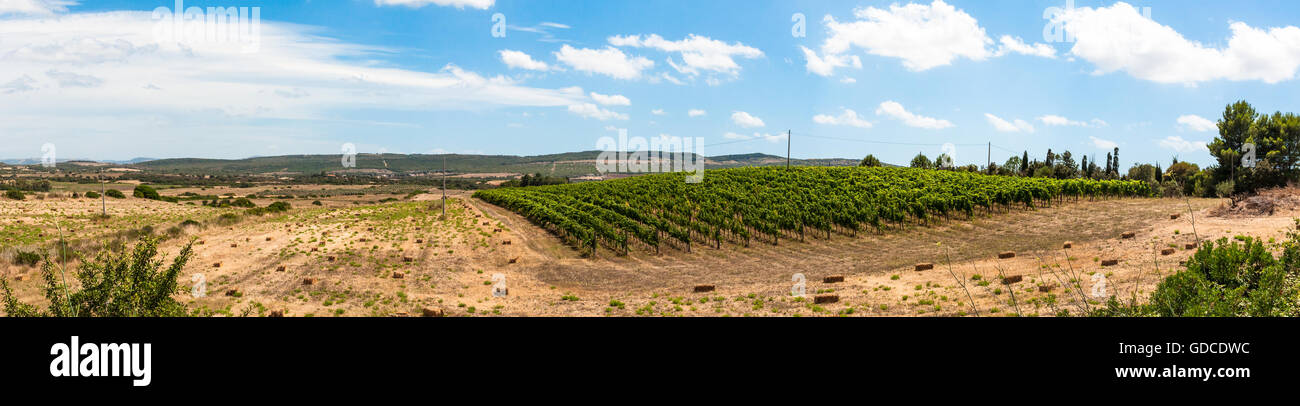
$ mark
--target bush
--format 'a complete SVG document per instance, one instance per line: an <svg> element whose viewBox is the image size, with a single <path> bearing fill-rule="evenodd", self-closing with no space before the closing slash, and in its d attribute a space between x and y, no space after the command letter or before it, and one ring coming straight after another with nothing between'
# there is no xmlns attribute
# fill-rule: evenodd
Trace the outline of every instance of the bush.
<svg viewBox="0 0 1300 406"><path fill-rule="evenodd" d="M1218 197L1230 197L1235 190L1235 182L1230 180L1219 183L1219 184L1215 186L1215 192Z"/></svg>
<svg viewBox="0 0 1300 406"><path fill-rule="evenodd" d="M159 200L160 196L158 192L152 187L147 185L137 185L134 189L133 193L133 197L139 198L143 198L151 200Z"/></svg>
<svg viewBox="0 0 1300 406"><path fill-rule="evenodd" d="M97 192L93 191L89 191L85 193L85 197L94 199L95 198L99 198L102 196Z"/></svg>
<svg viewBox="0 0 1300 406"><path fill-rule="evenodd" d="M312 205L321 206L322 206L322 202L318 200L311 202Z"/></svg>
<svg viewBox="0 0 1300 406"><path fill-rule="evenodd" d="M5 192L5 197L10 199L17 200L25 200L25 196L22 192L15 189L10 189Z"/></svg>
<svg viewBox="0 0 1300 406"><path fill-rule="evenodd" d="M120 190L114 189L109 189L104 193L108 197L118 199L122 199L126 197Z"/></svg>
<svg viewBox="0 0 1300 406"><path fill-rule="evenodd" d="M235 207L250 208L254 208L258 206L247 198L242 197L232 201L229 205Z"/></svg>
<svg viewBox="0 0 1300 406"><path fill-rule="evenodd" d="M42 272L46 286L44 290L48 307L43 310L36 306L18 301L14 296L7 280L0 280L6 314L13 317L177 317L190 315L189 311L172 296L181 291L177 282L182 270L192 255L192 242L183 247L167 268L162 268L164 260L156 260L158 239L147 238L141 241L129 252L114 253L107 250L100 251L95 258L86 260L74 275L80 282L64 284L55 275L54 265L49 261L45 261Z"/></svg>
<svg viewBox="0 0 1300 406"><path fill-rule="evenodd" d="M13 259L13 264L21 266L35 266L41 259L40 253L17 250Z"/></svg>

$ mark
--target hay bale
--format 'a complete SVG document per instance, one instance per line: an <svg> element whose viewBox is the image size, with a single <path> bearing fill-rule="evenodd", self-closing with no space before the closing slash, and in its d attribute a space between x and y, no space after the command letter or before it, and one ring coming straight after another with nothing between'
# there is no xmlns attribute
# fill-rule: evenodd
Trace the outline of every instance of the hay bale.
<svg viewBox="0 0 1300 406"><path fill-rule="evenodd" d="M513 264L517 263L518 259L519 258L510 258L508 261L509 264Z"/></svg>
<svg viewBox="0 0 1300 406"><path fill-rule="evenodd" d="M1135 237L1135 232L1123 232L1121 236L1122 239L1131 239Z"/></svg>
<svg viewBox="0 0 1300 406"><path fill-rule="evenodd" d="M404 274L400 272L394 272L392 276L393 279L402 279L404 278Z"/></svg>
<svg viewBox="0 0 1300 406"><path fill-rule="evenodd" d="M1011 251L1009 251L999 252L998 257L1000 259L1006 259L1013 258L1016 256L1015 252Z"/></svg>
<svg viewBox="0 0 1300 406"><path fill-rule="evenodd" d="M444 317L444 311L441 309L436 309L426 307L422 309L422 317Z"/></svg>
<svg viewBox="0 0 1300 406"><path fill-rule="evenodd" d="M1195 249L1198 247L1197 243L1193 242L1189 243L1187 243L1184 245L1184 249L1191 250L1191 249Z"/></svg>
<svg viewBox="0 0 1300 406"><path fill-rule="evenodd" d="M915 265L915 271L921 271L930 270L934 268L934 264L932 263L919 263Z"/></svg>
<svg viewBox="0 0 1300 406"><path fill-rule="evenodd" d="M217 263L213 263L212 267L215 268L219 268L221 267L221 263L219 262L215 262Z"/></svg>
<svg viewBox="0 0 1300 406"><path fill-rule="evenodd" d="M1068 249L1072 248L1073 243L1070 241L1066 241L1063 245L1063 249Z"/></svg>
<svg viewBox="0 0 1300 406"><path fill-rule="evenodd" d="M1179 219L1180 215L1181 214L1171 214L1170 217L1171 220L1175 220Z"/></svg>
<svg viewBox="0 0 1300 406"><path fill-rule="evenodd" d="M823 282L828 284L831 283L838 283L846 281L844 275L833 275L824 277Z"/></svg>
<svg viewBox="0 0 1300 406"><path fill-rule="evenodd" d="M315 281L313 278L304 278L302 282L302 285L307 286L313 285Z"/></svg>
<svg viewBox="0 0 1300 406"><path fill-rule="evenodd" d="M502 245L511 245L511 240L504 240L502 243Z"/></svg>
<svg viewBox="0 0 1300 406"><path fill-rule="evenodd" d="M715 285L708 284L710 285L698 285L693 287L693 292L697 293L712 292L716 289Z"/></svg>
<svg viewBox="0 0 1300 406"><path fill-rule="evenodd" d="M265 241L272 241L272 237L267 237L266 236Z"/></svg>
<svg viewBox="0 0 1300 406"><path fill-rule="evenodd" d="M236 289L230 289L225 292L225 296L235 296L240 295L240 292Z"/></svg>
<svg viewBox="0 0 1300 406"><path fill-rule="evenodd" d="M814 298L814 304L834 303L839 301L839 295L827 294L825 295L816 295Z"/></svg>
<svg viewBox="0 0 1300 406"><path fill-rule="evenodd" d="M337 259L336 258L335 256L328 256L326 261L333 262Z"/></svg>
<svg viewBox="0 0 1300 406"><path fill-rule="evenodd" d="M1101 266L1104 267L1114 266L1118 264L1119 261L1116 259L1109 259L1107 260L1102 260L1101 262Z"/></svg>
<svg viewBox="0 0 1300 406"><path fill-rule="evenodd" d="M285 272L286 270L286 266L280 265L282 266L278 266L276 270L278 272Z"/></svg>
<svg viewBox="0 0 1300 406"><path fill-rule="evenodd" d="M230 244L230 248L237 248L238 246L239 245L235 243L231 243L233 244Z"/></svg>
<svg viewBox="0 0 1300 406"><path fill-rule="evenodd" d="M1171 255L1175 253L1177 251L1173 248L1166 248L1161 251L1161 255L1164 256Z"/></svg>
<svg viewBox="0 0 1300 406"><path fill-rule="evenodd" d="M1017 275L1013 276L1004 277L1001 281L1003 285L1009 285L1020 282L1024 279L1022 275Z"/></svg>
<svg viewBox="0 0 1300 406"><path fill-rule="evenodd" d="M1052 291L1056 286L1054 285L1048 284L1044 284L1046 285L1042 285L1038 286L1038 291L1043 293L1047 293Z"/></svg>
<svg viewBox="0 0 1300 406"><path fill-rule="evenodd" d="M280 318L284 317L283 311L275 310L277 311L271 311L268 317L276 318Z"/></svg>
<svg viewBox="0 0 1300 406"><path fill-rule="evenodd" d="M408 263L413 262L413 258L411 257L403 257L403 261L404 263Z"/></svg>
<svg viewBox="0 0 1300 406"><path fill-rule="evenodd" d="M423 242L423 240L421 239L416 239L415 242L417 244L422 244Z"/></svg>
<svg viewBox="0 0 1300 406"><path fill-rule="evenodd" d="M205 243L205 241L204 240L200 240L196 243L199 245L204 245Z"/></svg>

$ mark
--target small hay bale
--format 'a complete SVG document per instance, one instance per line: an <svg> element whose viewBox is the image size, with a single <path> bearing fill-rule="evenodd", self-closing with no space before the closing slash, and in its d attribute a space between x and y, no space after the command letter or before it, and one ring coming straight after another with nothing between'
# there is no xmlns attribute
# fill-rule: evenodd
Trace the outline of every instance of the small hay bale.
<svg viewBox="0 0 1300 406"><path fill-rule="evenodd" d="M828 294L824 295L816 295L814 298L814 304L834 303L839 301L839 296L832 294Z"/></svg>
<svg viewBox="0 0 1300 406"><path fill-rule="evenodd" d="M403 262L408 263L413 262L413 258L411 257L403 257Z"/></svg>
<svg viewBox="0 0 1300 406"><path fill-rule="evenodd" d="M444 311L441 309L436 309L426 307L422 309L422 317L444 317Z"/></svg>
<svg viewBox="0 0 1300 406"><path fill-rule="evenodd" d="M824 277L823 282L828 284L831 283L838 283L846 281L844 275L833 275Z"/></svg>
<svg viewBox="0 0 1300 406"><path fill-rule="evenodd" d="M1135 232L1123 232L1121 236L1122 239L1131 239L1135 237Z"/></svg>
<svg viewBox="0 0 1300 406"><path fill-rule="evenodd" d="M278 272L285 272L286 270L286 266L280 265L282 266L278 266L276 270Z"/></svg>
<svg viewBox="0 0 1300 406"><path fill-rule="evenodd" d="M1105 267L1114 266L1118 264L1120 262L1116 259L1108 259L1106 260L1102 260L1101 262L1101 266Z"/></svg>
<svg viewBox="0 0 1300 406"><path fill-rule="evenodd" d="M1175 220L1179 219L1180 215L1181 214L1171 214L1170 217L1171 220Z"/></svg>
<svg viewBox="0 0 1300 406"><path fill-rule="evenodd" d="M1006 259L1013 258L1016 256L1015 252L1011 251L1009 251L999 252L998 257L1000 259Z"/></svg>
<svg viewBox="0 0 1300 406"><path fill-rule="evenodd" d="M267 237L266 236L265 241L272 241L272 237Z"/></svg>
<svg viewBox="0 0 1300 406"><path fill-rule="evenodd" d="M715 285L710 284L708 285L697 285L693 287L693 292L697 293L712 292L716 289Z"/></svg>
<svg viewBox="0 0 1300 406"><path fill-rule="evenodd" d="M1166 256L1174 254L1177 251L1173 248L1166 248L1161 251L1161 256Z"/></svg>
<svg viewBox="0 0 1300 406"><path fill-rule="evenodd" d="M934 268L934 264L932 263L919 263L915 265L915 271L921 271L930 270Z"/></svg>
<svg viewBox="0 0 1300 406"><path fill-rule="evenodd" d="M1194 242L1190 242L1192 243L1187 243L1184 245L1184 249L1190 250L1192 249L1196 249L1198 245Z"/></svg>
<svg viewBox="0 0 1300 406"><path fill-rule="evenodd" d="M1071 241L1065 241L1063 245L1063 249L1068 249L1072 248L1073 242Z"/></svg>
<svg viewBox="0 0 1300 406"><path fill-rule="evenodd" d="M335 256L328 256L326 261L333 262L337 259L336 258Z"/></svg>
<svg viewBox="0 0 1300 406"><path fill-rule="evenodd" d="M1004 277L1001 281L1003 285L1009 285L1020 282L1024 279L1022 275L1017 275L1013 276Z"/></svg>
<svg viewBox="0 0 1300 406"><path fill-rule="evenodd" d="M276 310L270 312L268 317L276 318L280 318L284 317L283 311Z"/></svg>
<svg viewBox="0 0 1300 406"><path fill-rule="evenodd" d="M1046 285L1042 285L1038 286L1038 291L1043 293L1047 293L1052 291L1056 286L1054 285L1048 284L1044 284Z"/></svg>
<svg viewBox="0 0 1300 406"><path fill-rule="evenodd" d="M402 279L404 278L404 274L400 272L394 272L392 276L393 279Z"/></svg>
<svg viewBox="0 0 1300 406"><path fill-rule="evenodd" d="M217 263L213 263L212 267L215 268L219 268L221 267L221 263L219 262L215 262Z"/></svg>
<svg viewBox="0 0 1300 406"><path fill-rule="evenodd" d="M240 295L240 292L236 289L230 289L225 292L225 296L235 296Z"/></svg>
<svg viewBox="0 0 1300 406"><path fill-rule="evenodd" d="M511 245L511 240L504 240L502 243L502 245Z"/></svg>
<svg viewBox="0 0 1300 406"><path fill-rule="evenodd" d="M230 243L230 248L237 248L238 246L238 244L236 243L232 243L231 245Z"/></svg>
<svg viewBox="0 0 1300 406"><path fill-rule="evenodd" d="M302 282L302 285L309 286L314 284L315 280L316 279L310 278L304 278Z"/></svg>

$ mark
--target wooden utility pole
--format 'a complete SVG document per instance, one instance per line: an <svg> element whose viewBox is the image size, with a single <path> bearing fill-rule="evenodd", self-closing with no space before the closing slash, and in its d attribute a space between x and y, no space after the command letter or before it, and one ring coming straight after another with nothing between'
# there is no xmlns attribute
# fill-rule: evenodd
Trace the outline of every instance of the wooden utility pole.
<svg viewBox="0 0 1300 406"><path fill-rule="evenodd" d="M791 130L787 130L787 167L785 168L789 169L790 165L791 135L792 134Z"/></svg>
<svg viewBox="0 0 1300 406"><path fill-rule="evenodd" d="M445 153L443 157L442 168L442 215L445 220L446 212L446 157Z"/></svg>
<svg viewBox="0 0 1300 406"><path fill-rule="evenodd" d="M992 170L991 169L991 140L988 144L986 166L986 170L990 173L988 174L993 174Z"/></svg>
<svg viewBox="0 0 1300 406"><path fill-rule="evenodd" d="M100 192L101 198L101 206L102 210L101 214L103 217L107 217L106 210L106 185L103 178L103 169L100 169L100 173L101 193Z"/></svg>

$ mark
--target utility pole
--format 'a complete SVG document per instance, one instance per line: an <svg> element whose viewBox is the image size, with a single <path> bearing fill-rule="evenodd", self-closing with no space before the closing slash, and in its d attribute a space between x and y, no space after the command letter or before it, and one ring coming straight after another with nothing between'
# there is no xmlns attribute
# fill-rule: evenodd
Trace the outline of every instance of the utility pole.
<svg viewBox="0 0 1300 406"><path fill-rule="evenodd" d="M442 162L442 215L445 220L446 213L446 155L444 154Z"/></svg>
<svg viewBox="0 0 1300 406"><path fill-rule="evenodd" d="M991 140L988 144L986 167L986 171L988 171L990 175L993 174L991 166Z"/></svg>
<svg viewBox="0 0 1300 406"><path fill-rule="evenodd" d="M101 197L102 217L107 217L106 210L106 188L105 183L103 177L103 169L100 169L100 173L101 193L100 192Z"/></svg>
<svg viewBox="0 0 1300 406"><path fill-rule="evenodd" d="M787 165L786 169L790 169L790 155L791 137L792 133L791 130L787 130Z"/></svg>

